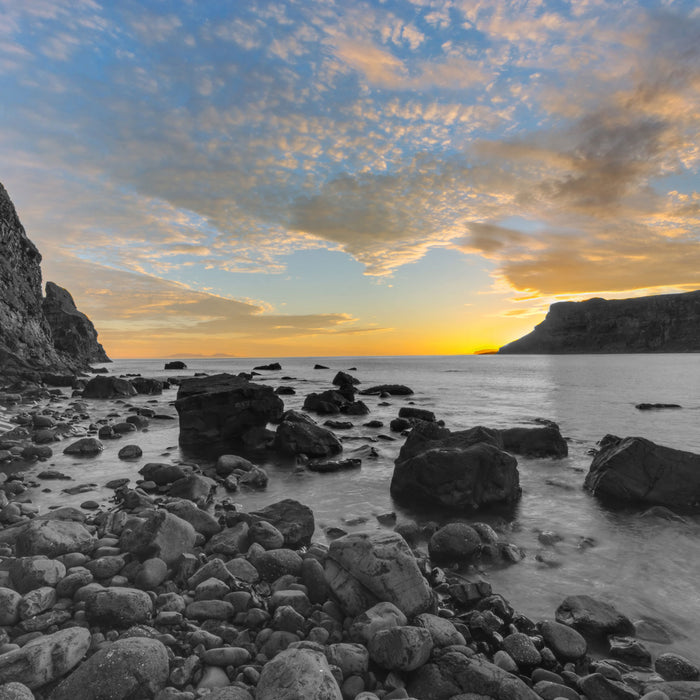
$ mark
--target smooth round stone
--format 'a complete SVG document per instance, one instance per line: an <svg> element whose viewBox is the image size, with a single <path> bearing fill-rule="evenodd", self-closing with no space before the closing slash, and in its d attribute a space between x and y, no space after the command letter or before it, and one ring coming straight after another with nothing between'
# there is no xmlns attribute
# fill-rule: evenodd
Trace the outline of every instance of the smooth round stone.
<svg viewBox="0 0 700 700"><path fill-rule="evenodd" d="M528 668L536 666L541 662L541 655L534 645L530 637L522 633L513 633L504 638L503 643L503 650L508 653L519 668Z"/></svg>
<svg viewBox="0 0 700 700"><path fill-rule="evenodd" d="M146 590L153 590L162 583L167 577L168 571L167 564L161 559L157 557L153 557L145 560L134 578L135 585Z"/></svg>
<svg viewBox="0 0 700 700"><path fill-rule="evenodd" d="M546 681L539 681L534 687L535 692L544 700L580 700L579 693L565 685Z"/></svg>
<svg viewBox="0 0 700 700"><path fill-rule="evenodd" d="M234 610L231 604L221 600L204 600L192 602L188 605L185 612L186 617L200 621L209 619L220 620L226 620L233 616Z"/></svg>
<svg viewBox="0 0 700 700"><path fill-rule="evenodd" d="M505 671L515 674L519 673L519 669L518 666L509 654L506 651L500 650L494 654L493 661L494 664Z"/></svg>
<svg viewBox="0 0 700 700"><path fill-rule="evenodd" d="M22 596L14 590L9 588L0 588L0 626L10 626L14 625L18 622L20 617L19 608Z"/></svg>
<svg viewBox="0 0 700 700"><path fill-rule="evenodd" d="M559 659L568 660L576 660L582 657L587 652L587 643L584 637L576 630L571 627L555 621L547 620L540 625L540 631L546 644L554 653Z"/></svg>
<svg viewBox="0 0 700 700"><path fill-rule="evenodd" d="M671 653L664 653L657 658L654 665L655 671L667 681L680 681L697 680L700 675L699 669L687 659L677 654Z"/></svg>
<svg viewBox="0 0 700 700"><path fill-rule="evenodd" d="M197 690L222 688L230 685L230 681L225 671L221 668L217 666L206 666L203 670L201 681L197 685Z"/></svg>
<svg viewBox="0 0 700 700"><path fill-rule="evenodd" d="M654 690L646 694L639 700L670 700L668 695L664 692L659 690Z"/></svg>
<svg viewBox="0 0 700 700"><path fill-rule="evenodd" d="M210 600L220 600L230 592L229 586L218 578L214 578L212 577L198 584L195 589L195 600L199 601Z"/></svg>
<svg viewBox="0 0 700 700"><path fill-rule="evenodd" d="M226 562L226 567L233 576L247 583L253 584L257 582L260 577L255 566L245 559L241 557L237 557Z"/></svg>
<svg viewBox="0 0 700 700"><path fill-rule="evenodd" d="M433 534L429 542L429 555L435 562L464 561L470 560L479 549L481 540L477 532L471 527L463 523L449 523Z"/></svg>
<svg viewBox="0 0 700 700"><path fill-rule="evenodd" d="M250 661L250 653L245 649L241 647L222 647L205 650L200 657L203 663L212 666L225 667L230 665L236 667L241 665Z"/></svg>
<svg viewBox="0 0 700 700"><path fill-rule="evenodd" d="M22 683L16 682L11 682L1 685L0 686L0 697L3 700L34 700L34 695L28 687Z"/></svg>
<svg viewBox="0 0 700 700"><path fill-rule="evenodd" d="M123 460L136 459L140 458L143 454L142 450L139 446L134 444L130 444L123 447L119 450L118 454L118 458Z"/></svg>
<svg viewBox="0 0 700 700"><path fill-rule="evenodd" d="M62 562L41 557L25 557L16 559L11 563L10 573L14 587L19 593L26 593L36 588L44 586L55 586L66 574L66 567Z"/></svg>
<svg viewBox="0 0 700 700"><path fill-rule="evenodd" d="M266 550L272 550L282 548L284 544L284 537L280 531L270 523L263 521L259 521L250 526L249 534L251 541L260 544Z"/></svg>
<svg viewBox="0 0 700 700"><path fill-rule="evenodd" d="M399 626L377 632L369 643L369 650L371 659L387 670L412 671L426 663L433 648L432 638L428 630L410 626Z"/></svg>

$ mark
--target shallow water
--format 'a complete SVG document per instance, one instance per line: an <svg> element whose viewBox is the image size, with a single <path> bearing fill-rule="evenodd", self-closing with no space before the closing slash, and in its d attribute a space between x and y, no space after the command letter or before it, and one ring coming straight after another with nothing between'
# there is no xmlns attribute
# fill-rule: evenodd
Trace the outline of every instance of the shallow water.
<svg viewBox="0 0 700 700"><path fill-rule="evenodd" d="M324 527L339 526L348 531L379 527L375 515L394 510L400 519L446 521L455 516L435 509L418 513L394 503L388 491L394 462L403 438L390 442L376 439L378 434L389 435L388 423L407 402L432 410L453 430L479 425L498 427L530 424L537 416L557 422L569 442L569 456L561 460L534 460L518 458L523 496L517 507L506 513L483 513L474 518L504 526L506 538L524 548L528 556L519 564L485 573L497 592L504 594L520 611L534 618L551 617L565 595L584 592L608 599L633 619L648 617L663 620L675 637L672 646L648 645L656 652L674 650L700 663L695 641L700 638L700 517L690 517L683 523L640 517L640 510L611 511L581 489L591 458L587 453L607 433L642 436L672 447L700 452L700 355L492 356L369 358L287 358L279 372L266 372L257 380L277 386L283 376L292 376L297 395L282 397L287 408L300 408L306 394L328 388L336 370L353 368L363 387L381 383L406 383L415 390L412 397L393 397L384 408L377 397L361 397L372 410L368 417L350 417L356 427L336 433L343 438L346 455L369 442L379 453L378 459L363 461L362 469L338 474L296 473L290 463L261 462L271 476L266 491L244 491L231 497L248 511L283 498L296 498L314 509L317 523L316 536L322 538ZM145 462L190 459L177 446L177 421L152 421L149 431L105 444L105 453L94 459L67 458L56 445L52 467L72 476L75 482L41 482L52 492L32 496L44 509L49 505L78 504L87 499L106 499L113 493L102 486L107 481L124 475L136 480L138 468ZM145 376L191 375L195 372L245 371L278 358L263 359L187 360L188 370L165 373L162 360L128 360L107 365L111 373L139 372ZM153 406L160 412L174 414L175 388L156 398L136 397L132 404ZM115 455L126 442L139 443L145 454L137 463L122 463ZM683 409L641 412L633 407L640 402L679 403ZM553 547L543 547L536 537L541 530L555 531L564 539ZM67 485L88 482L98 486L86 493L70 497L60 491ZM125 406L111 402L91 403L104 414L116 408L125 414ZM383 420L386 427L376 430L361 427L369 419ZM546 549L554 567L538 562L535 557ZM592 538L595 547L578 547L582 537ZM314 363L328 365L330 370L313 370ZM30 468L35 473L48 467L46 463ZM346 524L356 518L368 520L360 524Z"/></svg>

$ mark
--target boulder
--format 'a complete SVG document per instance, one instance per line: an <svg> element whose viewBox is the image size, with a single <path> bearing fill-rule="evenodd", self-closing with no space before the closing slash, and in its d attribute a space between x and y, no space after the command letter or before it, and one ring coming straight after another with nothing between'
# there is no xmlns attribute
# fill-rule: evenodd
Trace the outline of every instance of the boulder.
<svg viewBox="0 0 700 700"><path fill-rule="evenodd" d="M429 422L435 422L436 420L435 414L431 411L411 406L404 406L399 409L399 417L412 420L421 420Z"/></svg>
<svg viewBox="0 0 700 700"><path fill-rule="evenodd" d="M546 644L554 653L556 657L565 661L574 661L584 656L587 650L587 643L585 639L578 631L567 625L551 620L541 622L540 631Z"/></svg>
<svg viewBox="0 0 700 700"><path fill-rule="evenodd" d="M151 481L160 486L169 484L185 477L186 473L182 466L166 463L155 463L149 462L139 469L138 473L142 476L145 481Z"/></svg>
<svg viewBox="0 0 700 700"><path fill-rule="evenodd" d="M285 454L295 455L304 454L310 457L326 457L342 452L342 445L336 436L329 430L311 422L294 420L284 420L277 428L274 445L277 450Z"/></svg>
<svg viewBox="0 0 700 700"><path fill-rule="evenodd" d="M522 427L516 427L500 431L503 442L504 449L509 452L528 457L543 458L548 457L561 458L568 456L568 446L557 427L547 426L534 428Z"/></svg>
<svg viewBox="0 0 700 700"><path fill-rule="evenodd" d="M378 631L369 642L369 653L372 660L384 669L401 671L405 672L415 670L424 664L429 658L433 648L432 636L428 630L420 627L408 626L398 626Z"/></svg>
<svg viewBox="0 0 700 700"><path fill-rule="evenodd" d="M90 630L79 627L72 627L47 635L43 635L32 640L19 649L0 655L0 684L14 681L22 683L33 690L59 678L76 666L87 652L91 641ZM76 693L73 699L84 696Z"/></svg>
<svg viewBox="0 0 700 700"><path fill-rule="evenodd" d="M675 653L665 653L658 656L655 661L654 666L655 671L666 681L696 681L700 676L700 671L698 667L685 658Z"/></svg>
<svg viewBox="0 0 700 700"><path fill-rule="evenodd" d="M409 695L422 700L446 700L463 694L467 697L489 698L489 700L541 700L541 698L519 678L491 663L477 657L469 658L455 651L448 651L419 668L410 675L406 688Z"/></svg>
<svg viewBox="0 0 700 700"><path fill-rule="evenodd" d="M62 562L44 557L19 557L10 561L9 569L14 589L23 594L43 586L51 586L55 587L66 574L66 568Z"/></svg>
<svg viewBox="0 0 700 700"><path fill-rule="evenodd" d="M99 625L125 627L148 622L153 614L153 603L149 595L144 591L137 589L122 587L110 587L101 590L97 589L86 598L86 615L91 624Z"/></svg>
<svg viewBox="0 0 700 700"><path fill-rule="evenodd" d="M100 399L107 399L131 397L137 394L136 390L129 380L110 376L95 376L86 385L82 392L83 398Z"/></svg>
<svg viewBox="0 0 700 700"><path fill-rule="evenodd" d="M14 681L0 685L0 697L4 700L34 700L35 696L29 688L25 684Z"/></svg>
<svg viewBox="0 0 700 700"><path fill-rule="evenodd" d="M164 386L163 381L154 378L138 377L130 378L131 383L137 392L138 394L151 395L158 395L162 394Z"/></svg>
<svg viewBox="0 0 700 700"><path fill-rule="evenodd" d="M284 404L272 388L251 382L244 378L225 373L211 376L186 379L181 383L175 404L180 420L179 442L182 447L203 448L218 444L236 444L242 441L247 430L255 428L264 428L268 422L278 422L281 418Z"/></svg>
<svg viewBox="0 0 700 700"><path fill-rule="evenodd" d="M81 523L70 520L41 520L35 519L22 529L16 539L16 555L21 557L25 556L44 555L51 558L64 554L74 552L88 553L92 551L95 545L95 538Z"/></svg>
<svg viewBox="0 0 700 700"><path fill-rule="evenodd" d="M455 522L447 524L436 531L429 540L429 553L432 561L437 564L460 562L467 562L480 552L481 540L476 530L464 523Z"/></svg>
<svg viewBox="0 0 700 700"><path fill-rule="evenodd" d="M63 451L64 454L82 456L94 456L101 453L104 448L103 444L97 438L91 437L86 437L78 440L67 446Z"/></svg>
<svg viewBox="0 0 700 700"><path fill-rule="evenodd" d="M321 700L342 700L342 694L323 653L307 649L286 649L278 654L270 661L263 666L256 690L256 700Z"/></svg>
<svg viewBox="0 0 700 700"><path fill-rule="evenodd" d="M75 700L79 698L103 698L111 700L123 700L140 697L152 697L167 684L169 672L168 653L166 648L159 640L142 637L130 637L118 640L100 649L67 678L61 682L51 695L51 700Z"/></svg>
<svg viewBox="0 0 700 700"><path fill-rule="evenodd" d="M279 371L283 368L278 361L271 363L254 367L254 370L271 371Z"/></svg>
<svg viewBox="0 0 700 700"><path fill-rule="evenodd" d="M178 517L190 523L198 533L202 534L208 538L220 532L222 528L217 519L212 515L206 511L200 508L194 503L188 500L180 499L167 504L165 508Z"/></svg>
<svg viewBox="0 0 700 700"><path fill-rule="evenodd" d="M594 457L584 483L585 488L599 496L627 502L663 505L672 508L700 509L700 455L659 445L641 437L629 437L618 441L611 440Z"/></svg>
<svg viewBox="0 0 700 700"><path fill-rule="evenodd" d="M603 637L610 635L635 635L634 624L625 616L608 603L593 598L587 595L573 595L566 598L559 606L555 612L555 618L557 622L572 627L586 637L590 638Z"/></svg>
<svg viewBox="0 0 700 700"><path fill-rule="evenodd" d="M341 387L348 386L355 386L361 383L358 379L347 373L343 371L338 371L332 381L333 385Z"/></svg>
<svg viewBox="0 0 700 700"><path fill-rule="evenodd" d="M426 629L430 633L434 647L444 647L454 645L466 645L465 637L459 632L450 620L428 613L424 613L417 616L413 622L414 625Z"/></svg>
<svg viewBox="0 0 700 700"><path fill-rule="evenodd" d="M144 520L132 527L128 527L123 530L120 537L120 546L123 552L130 552L143 559L154 557L160 557L171 567L177 561L181 554L189 552L193 549L196 539L196 533L194 527L188 522L164 510L159 510L152 513Z"/></svg>
<svg viewBox="0 0 700 700"><path fill-rule="evenodd" d="M411 431L396 460L391 483L391 493L395 498L407 501L425 501L455 509L471 509L496 503L509 503L517 500L521 493L517 463L513 456L496 446L500 439L494 432L480 427L462 431L452 432L433 423L422 422Z"/></svg>
<svg viewBox="0 0 700 700"><path fill-rule="evenodd" d="M432 592L405 540L396 532L376 532L372 533L353 533L332 541L325 564L326 579L330 589L339 601L346 614L355 616L382 601L391 602L409 617L425 612L434 612L435 602Z"/></svg>
<svg viewBox="0 0 700 700"><path fill-rule="evenodd" d="M385 384L381 385L375 385L359 392L360 394L367 395L379 395L383 394L396 395L410 395L414 393L412 389L404 385Z"/></svg>

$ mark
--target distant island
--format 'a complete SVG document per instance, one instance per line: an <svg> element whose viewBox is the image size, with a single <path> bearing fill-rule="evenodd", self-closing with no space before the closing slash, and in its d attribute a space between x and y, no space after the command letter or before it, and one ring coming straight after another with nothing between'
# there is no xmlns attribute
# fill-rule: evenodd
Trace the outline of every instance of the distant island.
<svg viewBox="0 0 700 700"><path fill-rule="evenodd" d="M659 295L617 300L594 298L580 302L561 302L552 304L544 320L528 334L500 348L499 354L654 353L700 352L700 290L686 293Z"/></svg>

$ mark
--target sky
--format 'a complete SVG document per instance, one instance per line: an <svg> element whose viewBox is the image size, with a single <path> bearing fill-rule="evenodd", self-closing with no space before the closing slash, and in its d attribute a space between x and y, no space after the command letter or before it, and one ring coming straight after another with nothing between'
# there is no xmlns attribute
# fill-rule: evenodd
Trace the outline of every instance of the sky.
<svg viewBox="0 0 700 700"><path fill-rule="evenodd" d="M462 354L494 349L532 330L554 301L681 292L700 288L700 7L695 0L245 0L194 1L0 0L0 174L29 236L42 252L44 278L67 288L94 323L107 353L114 358L201 355L246 357Z"/></svg>

